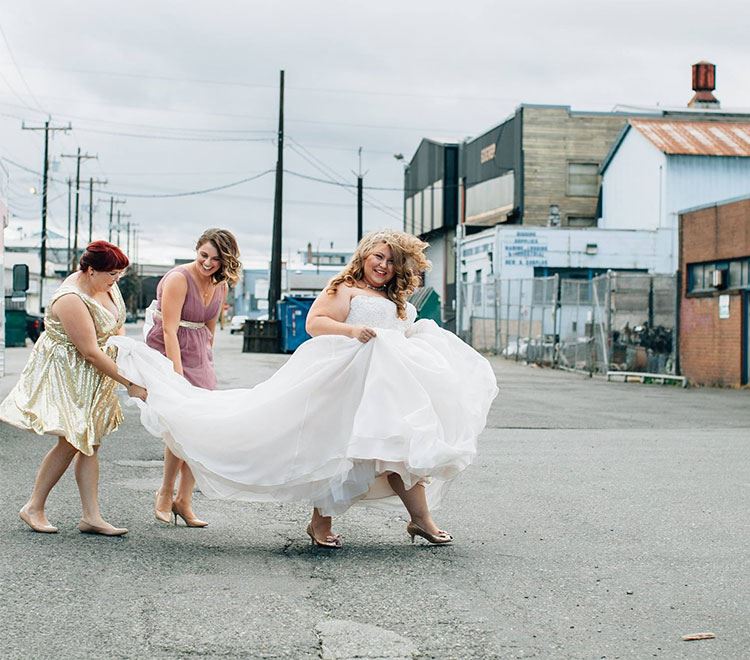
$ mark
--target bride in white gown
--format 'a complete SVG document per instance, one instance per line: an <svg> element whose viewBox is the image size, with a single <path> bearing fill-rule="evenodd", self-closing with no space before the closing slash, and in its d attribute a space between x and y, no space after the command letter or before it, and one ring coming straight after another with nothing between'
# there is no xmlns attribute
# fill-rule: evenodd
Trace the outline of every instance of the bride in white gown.
<svg viewBox="0 0 750 660"><path fill-rule="evenodd" d="M126 336L109 339L118 347L117 365L125 378L142 384L150 392L146 403L136 399L145 429L162 439L176 455L187 461L203 493L209 497L253 501L307 500L315 506L307 532L314 544L339 549L342 539L331 531L331 517L357 502L388 507L404 505L410 517L407 533L437 544L450 542L453 537L436 526L429 511L439 504L451 480L475 459L477 438L485 426L488 409L497 392L495 376L488 362L470 347L429 320L415 321L416 309L405 300L419 283L419 273L430 267L422 252L427 244L403 232L385 231L365 235L349 264L318 297L308 314L307 329L314 338L304 343L274 376L253 388L210 391L194 387L175 373L169 359Z"/></svg>

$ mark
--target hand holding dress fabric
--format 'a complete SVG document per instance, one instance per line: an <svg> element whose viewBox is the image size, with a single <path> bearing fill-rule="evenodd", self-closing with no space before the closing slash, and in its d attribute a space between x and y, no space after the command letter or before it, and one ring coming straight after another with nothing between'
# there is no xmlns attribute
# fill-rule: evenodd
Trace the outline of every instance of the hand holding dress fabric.
<svg viewBox="0 0 750 660"><path fill-rule="evenodd" d="M429 504L438 505L451 481L474 460L477 439L497 390L495 376L486 360L454 335L425 320L414 323L416 310L409 304L407 319L398 319L393 302L380 297L361 295L353 297L347 323L377 328L377 336L366 344L344 336L324 335L306 341L274 376L251 389L202 391L175 374L169 359L126 337L113 337L110 342L118 347L118 367L127 378L144 383L149 392L148 402L137 401L144 426L153 434L163 438L172 451L189 463L203 493L210 497L254 501L308 500L328 515L343 512L355 502L402 509L385 476L387 472L399 474L408 488L424 480Z"/></svg>

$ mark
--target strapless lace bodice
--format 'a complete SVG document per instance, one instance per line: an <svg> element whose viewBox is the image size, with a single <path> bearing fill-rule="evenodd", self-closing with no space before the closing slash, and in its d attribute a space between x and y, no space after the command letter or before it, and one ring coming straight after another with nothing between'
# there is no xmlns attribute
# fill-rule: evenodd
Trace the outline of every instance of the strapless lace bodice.
<svg viewBox="0 0 750 660"><path fill-rule="evenodd" d="M389 299L361 294L353 297L350 303L350 310L345 323L353 325L363 325L378 328L399 330L405 332L414 322L417 314L416 309L411 303L407 303L407 319L398 318L395 304Z"/></svg>

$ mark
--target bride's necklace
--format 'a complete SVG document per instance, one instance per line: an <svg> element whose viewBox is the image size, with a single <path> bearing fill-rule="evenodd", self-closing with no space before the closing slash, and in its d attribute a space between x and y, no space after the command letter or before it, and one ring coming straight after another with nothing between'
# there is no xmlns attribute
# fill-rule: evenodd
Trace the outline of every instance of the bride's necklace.
<svg viewBox="0 0 750 660"><path fill-rule="evenodd" d="M375 291L382 292L386 290L386 285L383 285L379 287L375 287L370 285L370 284L365 281L363 281L365 285L367 288Z"/></svg>

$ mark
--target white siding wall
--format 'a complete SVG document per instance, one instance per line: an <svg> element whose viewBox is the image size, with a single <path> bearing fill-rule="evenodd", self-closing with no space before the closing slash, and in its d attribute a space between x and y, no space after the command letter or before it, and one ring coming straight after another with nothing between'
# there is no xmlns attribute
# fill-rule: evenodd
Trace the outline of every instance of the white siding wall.
<svg viewBox="0 0 750 660"><path fill-rule="evenodd" d="M664 220L670 226L676 227L676 217L679 212L692 207L750 194L750 158L728 157L672 156L668 158L668 172L666 191L666 212L669 216Z"/></svg>
<svg viewBox="0 0 750 660"><path fill-rule="evenodd" d="M440 296L442 305L445 299L444 280L445 256L445 237L441 235L430 239L430 245L426 252L428 258L432 264L432 269L425 274L425 285L433 288Z"/></svg>
<svg viewBox="0 0 750 660"><path fill-rule="evenodd" d="M663 186L666 164L666 157L635 129L630 128L605 172L602 180L603 214L599 226L606 229L657 229L660 225L662 212Z"/></svg>

